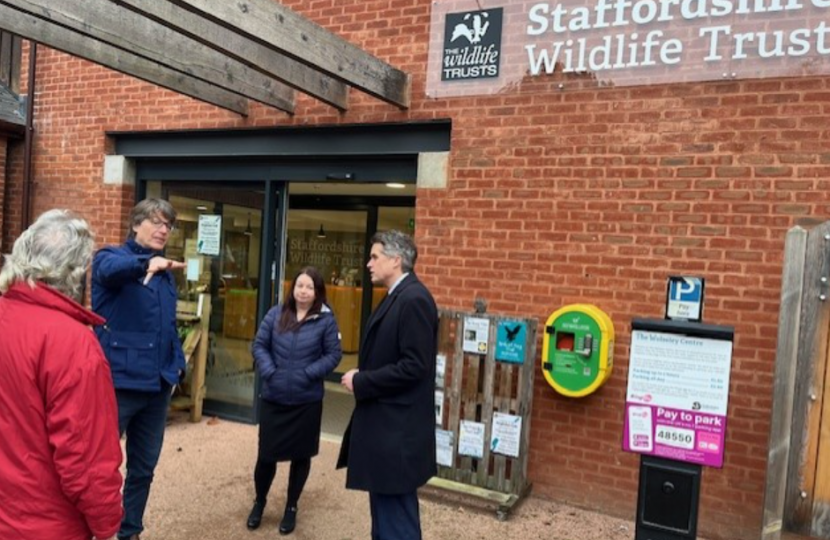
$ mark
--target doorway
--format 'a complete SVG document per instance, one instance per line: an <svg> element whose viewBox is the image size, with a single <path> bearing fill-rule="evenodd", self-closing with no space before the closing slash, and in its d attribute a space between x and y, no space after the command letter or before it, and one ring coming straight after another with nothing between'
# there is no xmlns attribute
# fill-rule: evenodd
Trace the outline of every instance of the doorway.
<svg viewBox="0 0 830 540"><path fill-rule="evenodd" d="M251 336L269 308L284 297L284 282L290 278L289 229L299 231L307 246L318 245L337 250L337 244L312 244L323 236L341 236L349 247L327 269L330 286L356 289L347 293L333 293L341 326L348 330L346 359L337 369L340 373L356 362L361 332L378 297L368 282L364 260L372 234L379 229L395 228L414 231L415 184L437 187L446 183L451 135L451 121L442 119L420 122L307 126L279 126L264 128L187 130L156 132L112 132L115 153L134 165L137 200L149 196L177 198L183 228L171 242L169 256L193 256L194 239L198 249L198 223L202 213L222 220L215 256L196 253L199 266L198 278L180 282L179 295L184 298L205 287L211 296L210 347L205 413L251 422L257 421L256 398L260 386L248 352ZM290 211L300 220L288 222Z"/></svg>
<svg viewBox="0 0 830 540"><path fill-rule="evenodd" d="M286 295L292 278L304 266L315 265L327 279L326 289L328 302L336 317L342 338L343 357L334 372L327 376L322 429L323 435L333 440L339 439L345 431L354 406L354 398L342 388L339 382L342 374L357 366L362 333L370 314L386 294L386 288L372 286L366 266L372 236L378 231L396 229L412 234L414 230L415 201L413 185L389 187L383 184L324 184L290 183L288 190L289 207L287 215L285 261Z"/></svg>
<svg viewBox="0 0 830 540"><path fill-rule="evenodd" d="M266 198L266 182L252 182L228 184L214 183L150 182L147 186L147 195L160 197L170 201L177 212L177 227L171 235L166 250L167 257L188 263L187 271L175 273L179 300L194 301L204 293L210 301L208 356L205 371L204 412L249 421L255 417L256 374L250 349L261 318L262 305L270 306L276 275L267 270L278 266L270 263L275 251L265 239L276 235L263 235L268 206L278 205L279 194ZM199 228L207 223L215 223L215 233L209 234Z"/></svg>
<svg viewBox="0 0 830 540"><path fill-rule="evenodd" d="M304 266L316 266L327 279L327 294L329 305L335 314L342 338L343 358L329 380L339 382L341 375L356 366L363 329L370 314L387 293L385 288L372 286L366 266L372 236L378 231L394 229L413 234L415 225L415 208L414 185L358 184L325 184L291 183L288 189L287 239L284 275L288 286L296 273Z"/></svg>
<svg viewBox="0 0 830 540"><path fill-rule="evenodd" d="M146 195L168 199L178 212L177 228L171 235L166 251L168 257L188 263L189 270L176 275L179 300L193 301L201 294L209 295L211 308L208 357L205 375L205 413L251 422L257 419L257 398L260 384L250 351L258 326L268 309L285 299L295 274L304 266L316 266L326 278L328 304L335 314L341 334L344 355L335 372L328 376L323 431L336 437L342 435L354 404L352 396L343 393L339 383L341 375L357 365L361 335L369 315L386 293L385 288L372 286L365 265L372 235L379 230L398 229L413 234L415 210L414 185L352 184L293 182L199 182L153 181L146 183ZM219 225L213 250L201 248L199 222L211 219Z"/></svg>

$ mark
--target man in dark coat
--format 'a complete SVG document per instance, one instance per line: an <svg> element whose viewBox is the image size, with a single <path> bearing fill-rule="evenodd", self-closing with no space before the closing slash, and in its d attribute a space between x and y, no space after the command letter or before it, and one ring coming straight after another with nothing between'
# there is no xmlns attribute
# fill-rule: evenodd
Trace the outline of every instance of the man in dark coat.
<svg viewBox="0 0 830 540"><path fill-rule="evenodd" d="M358 367L343 375L342 384L355 395L356 406L342 444L338 467L347 466L347 488L369 491L373 540L421 540L417 488L423 485L436 473L435 450L434 384L438 321L436 305L430 293L413 272L418 250L410 237L398 231L388 231L374 235L368 265L373 284L387 286L388 294L370 317L360 349Z"/></svg>

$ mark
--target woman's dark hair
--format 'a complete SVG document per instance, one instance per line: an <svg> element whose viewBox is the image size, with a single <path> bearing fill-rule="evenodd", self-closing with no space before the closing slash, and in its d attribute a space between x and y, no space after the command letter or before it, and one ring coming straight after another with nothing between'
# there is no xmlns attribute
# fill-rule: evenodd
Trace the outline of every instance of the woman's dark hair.
<svg viewBox="0 0 830 540"><path fill-rule="evenodd" d="M306 315L306 321L311 315L320 314L323 304L327 302L326 293L325 282L319 270L312 266L308 266L301 269L295 276L292 282L288 296L284 302L284 307L281 314L277 328L280 333L291 332L297 330L302 323L297 320L297 307L293 292L300 276L307 275L313 282L315 293L315 297L314 302Z"/></svg>

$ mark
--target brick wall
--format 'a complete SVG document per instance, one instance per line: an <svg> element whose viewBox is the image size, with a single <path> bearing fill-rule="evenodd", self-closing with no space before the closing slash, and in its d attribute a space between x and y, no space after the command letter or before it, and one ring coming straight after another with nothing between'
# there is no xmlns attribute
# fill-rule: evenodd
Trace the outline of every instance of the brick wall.
<svg viewBox="0 0 830 540"><path fill-rule="evenodd" d="M132 188L102 186L102 162L109 145L104 131L208 128L453 119L451 177L447 189L418 191L416 236L422 251L418 270L442 307L470 309L476 296L488 299L490 313L533 315L543 321L556 309L571 302L592 302L610 314L617 330L615 373L595 396L575 400L558 397L538 375L534 395L529 473L535 494L634 519L638 457L620 451L631 317L662 317L667 274L697 274L707 279L705 321L736 326L725 467L703 471L700 534L718 538L755 539L761 522L784 233L795 224L808 225L830 219L830 77L557 91L556 81L539 80L512 94L433 100L424 98L430 2L419 0L323 0L311 3L294 0L289 6L413 75L412 110L403 111L353 91L350 110L343 114L303 96L293 117L253 103L246 119L48 49L39 50L35 167L35 215L53 206L69 206L89 217L102 243L121 240L124 218L132 203Z"/></svg>

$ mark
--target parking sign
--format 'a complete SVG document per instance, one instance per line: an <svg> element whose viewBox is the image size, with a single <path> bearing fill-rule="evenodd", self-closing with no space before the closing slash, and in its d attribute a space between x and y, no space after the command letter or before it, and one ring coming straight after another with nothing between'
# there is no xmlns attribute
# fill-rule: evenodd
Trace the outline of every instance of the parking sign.
<svg viewBox="0 0 830 540"><path fill-rule="evenodd" d="M668 280L666 310L666 318L673 320L683 320L697 322L701 322L702 316L704 285L704 279L698 277L676 276L670 276Z"/></svg>

